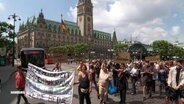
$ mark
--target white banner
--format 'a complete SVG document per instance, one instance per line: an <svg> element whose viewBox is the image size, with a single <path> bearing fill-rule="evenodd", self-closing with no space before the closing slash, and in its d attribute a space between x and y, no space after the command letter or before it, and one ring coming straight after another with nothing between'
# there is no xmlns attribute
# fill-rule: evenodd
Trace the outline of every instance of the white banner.
<svg viewBox="0 0 184 104"><path fill-rule="evenodd" d="M68 71L54 72L48 71L31 64L28 64L28 68L26 78L26 88L25 86L26 96L27 96L31 98L35 98L44 100L49 101L53 101L58 103L56 104L72 104L73 92L73 88L74 74L75 76L74 71Z"/></svg>

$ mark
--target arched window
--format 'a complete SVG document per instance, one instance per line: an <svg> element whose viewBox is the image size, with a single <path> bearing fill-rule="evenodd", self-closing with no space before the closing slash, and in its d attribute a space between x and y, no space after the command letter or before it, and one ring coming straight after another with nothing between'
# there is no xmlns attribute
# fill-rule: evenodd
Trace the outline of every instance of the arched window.
<svg viewBox="0 0 184 104"><path fill-rule="evenodd" d="M58 26L58 33L61 33L61 28L62 27Z"/></svg>
<svg viewBox="0 0 184 104"><path fill-rule="evenodd" d="M71 35L74 35L74 31L75 30L71 29Z"/></svg>
<svg viewBox="0 0 184 104"><path fill-rule="evenodd" d="M67 28L67 32L70 33L71 33L69 28Z"/></svg>
<svg viewBox="0 0 184 104"><path fill-rule="evenodd" d="M54 25L53 31L56 32L56 25Z"/></svg>
<svg viewBox="0 0 184 104"><path fill-rule="evenodd" d="M79 34L81 37L81 31L79 29Z"/></svg>
<svg viewBox="0 0 184 104"><path fill-rule="evenodd" d="M75 33L75 35L78 35L77 30L76 28Z"/></svg>
<svg viewBox="0 0 184 104"><path fill-rule="evenodd" d="M48 30L51 31L51 24L49 24Z"/></svg>

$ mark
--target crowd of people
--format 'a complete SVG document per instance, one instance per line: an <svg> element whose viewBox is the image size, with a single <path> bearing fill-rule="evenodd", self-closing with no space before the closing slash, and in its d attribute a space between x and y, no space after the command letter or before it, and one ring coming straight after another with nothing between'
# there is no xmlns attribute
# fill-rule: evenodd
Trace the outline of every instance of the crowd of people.
<svg viewBox="0 0 184 104"><path fill-rule="evenodd" d="M142 86L142 95L143 101L144 101L152 97L152 96L156 91L156 85L158 85L159 91L159 96L165 96L165 104L184 104L184 61L182 60L163 61L157 62L136 61L127 63L120 63L112 61L93 60L93 61L88 64L81 62L77 68L78 78L78 79L74 84L78 84L79 102L79 104L84 104L84 100L86 99L86 104L91 104L91 99L90 94L92 90L92 85L94 85L98 99L100 99L100 104L106 104L108 100L109 90L109 85L110 85L112 81L114 86L117 90L114 94L118 94L120 98L119 99L119 104L126 104L126 100L127 90L130 90L132 95L138 94L137 93L137 84L141 84L139 85ZM20 66L17 67L16 78L16 86L17 90L22 91L24 90L25 86L25 77L22 71ZM17 104L19 104L21 96L22 96L25 101L26 104L30 104L29 103L27 99L24 95L25 94L19 94L17 97ZM63 69L61 69L61 65L60 63L56 63L55 68L54 66L53 71L58 71Z"/></svg>
<svg viewBox="0 0 184 104"><path fill-rule="evenodd" d="M159 96L165 96L165 104L177 104L181 103L184 104L184 61L180 60L153 62L139 61L139 60L132 62L126 63L119 63L111 61L107 61L93 60L93 61L89 63L89 65L84 64L86 63L81 62L77 69L78 75L78 81L73 84L79 84L78 88L79 96L79 104L84 104L84 99L86 99L86 104L91 104L90 93L92 89L92 84L94 84L96 92L97 92L97 98L100 99L100 104L105 104L107 103L109 90L108 88L111 81L113 80L113 83L117 89L117 90L116 94L120 94L120 99L119 104L126 104L126 100L127 90L131 89L130 90L132 95L138 94L137 93L137 83L139 83L142 87L143 102L144 101L152 97L152 94L156 92L156 82L158 82L159 91Z"/></svg>

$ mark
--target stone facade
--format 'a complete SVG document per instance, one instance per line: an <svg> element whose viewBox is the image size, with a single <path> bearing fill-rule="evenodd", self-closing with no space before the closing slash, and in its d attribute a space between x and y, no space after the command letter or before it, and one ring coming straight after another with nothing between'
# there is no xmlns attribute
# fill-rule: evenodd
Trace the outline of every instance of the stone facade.
<svg viewBox="0 0 184 104"><path fill-rule="evenodd" d="M27 22L20 25L18 35L18 50L22 49L20 48L31 47L43 48L47 49L52 46L64 45L66 44L85 43L89 44L90 48L91 51L95 51L96 54L101 54L105 55L108 54L108 49L112 49L113 45L117 44L117 40L115 31L113 34L101 31L95 30L93 28L93 7L91 1L92 0L80 0L78 1L77 12L77 23L72 22L70 21L64 20L64 22L70 35L69 35L64 32L63 31L61 27L61 22L54 21L50 20L44 18L44 15L42 11L40 12L38 17L33 16L27 19Z"/></svg>

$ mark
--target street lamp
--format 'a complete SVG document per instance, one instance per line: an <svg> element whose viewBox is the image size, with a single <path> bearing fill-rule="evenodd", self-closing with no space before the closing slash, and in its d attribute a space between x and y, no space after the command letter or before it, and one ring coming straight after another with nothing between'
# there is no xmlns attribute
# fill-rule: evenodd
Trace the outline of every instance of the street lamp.
<svg viewBox="0 0 184 104"><path fill-rule="evenodd" d="M15 55L14 57L15 51L15 21L16 23L18 17L19 22L21 20L19 16L14 13L13 15L9 15L8 19L11 20L9 19L13 19L14 20L13 27L14 25L13 34L13 38L12 36L13 40L13 53L12 62L12 66L14 66L14 61Z"/></svg>

